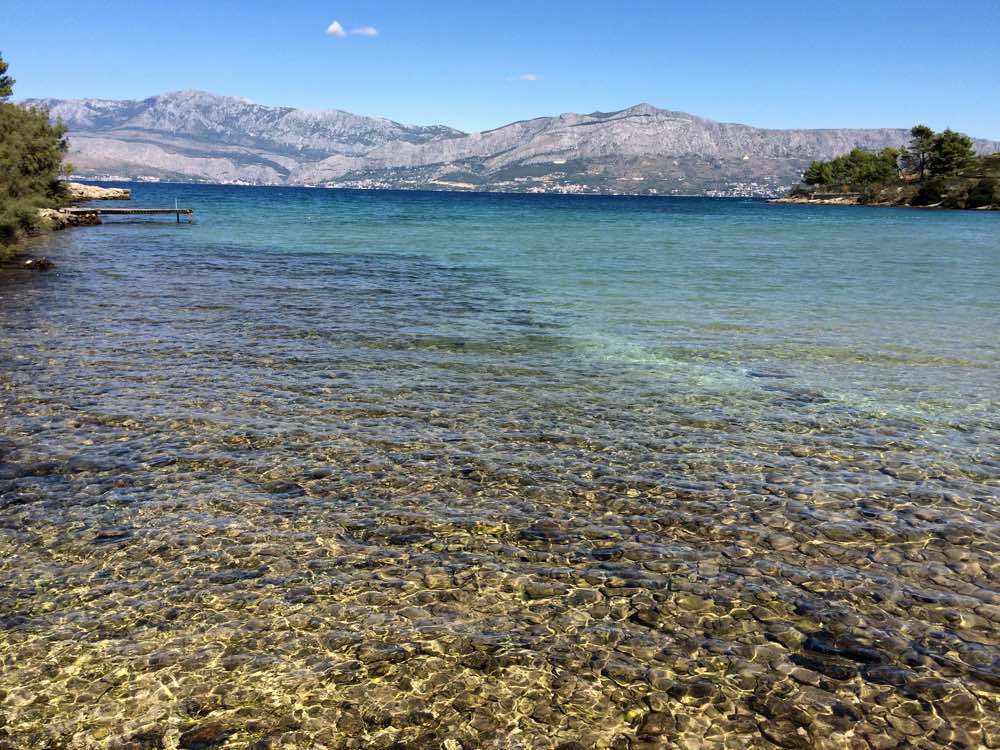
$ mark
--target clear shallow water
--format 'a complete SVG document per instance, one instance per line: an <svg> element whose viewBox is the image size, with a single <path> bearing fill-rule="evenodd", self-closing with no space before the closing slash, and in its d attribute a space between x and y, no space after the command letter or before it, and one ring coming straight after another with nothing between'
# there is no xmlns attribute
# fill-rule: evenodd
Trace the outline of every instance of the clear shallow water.
<svg viewBox="0 0 1000 750"><path fill-rule="evenodd" d="M994 214L772 205L720 200L543 197L137 185L135 205L193 205L196 224L125 222L53 235L42 247L60 266L48 275L3 271L0 283L0 746L20 747L774 747L994 747L1000 745L997 398L1000 339L1000 223Z"/></svg>

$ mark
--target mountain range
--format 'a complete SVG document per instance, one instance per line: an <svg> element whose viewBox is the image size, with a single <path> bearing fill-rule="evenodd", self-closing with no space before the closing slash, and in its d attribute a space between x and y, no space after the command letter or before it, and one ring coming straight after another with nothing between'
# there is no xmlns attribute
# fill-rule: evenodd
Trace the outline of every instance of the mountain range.
<svg viewBox="0 0 1000 750"><path fill-rule="evenodd" d="M334 110L314 111L259 105L245 99L194 91L180 91L138 101L33 99L22 104L46 107L69 127L70 157L79 177L287 185L513 191L518 192L580 192L650 194L772 195L795 183L811 160L831 158L857 147L870 150L902 146L910 138L907 129L766 129L715 121L641 104L617 112L571 113L520 121L489 131L466 133L444 125L416 126ZM975 148L982 153L1000 152L1000 142L975 139Z"/></svg>

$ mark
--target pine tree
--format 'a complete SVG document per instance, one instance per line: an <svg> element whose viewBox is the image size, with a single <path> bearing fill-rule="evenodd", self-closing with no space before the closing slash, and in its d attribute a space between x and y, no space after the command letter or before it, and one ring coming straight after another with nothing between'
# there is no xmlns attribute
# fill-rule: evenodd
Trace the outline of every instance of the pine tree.
<svg viewBox="0 0 1000 750"><path fill-rule="evenodd" d="M919 179L923 180L926 176L929 164L929 155L936 133L926 125L919 124L910 129L911 140L908 147L903 149L901 156L901 161L904 169L919 172Z"/></svg>
<svg viewBox="0 0 1000 750"><path fill-rule="evenodd" d="M6 74L8 69L8 64L2 59L2 53L0 53L0 102L6 101L12 94L13 86L16 81Z"/></svg>
<svg viewBox="0 0 1000 750"><path fill-rule="evenodd" d="M928 156L928 167L933 175L953 175L968 165L975 157L972 141L969 137L948 129L933 137Z"/></svg>
<svg viewBox="0 0 1000 750"><path fill-rule="evenodd" d="M813 161L805 172L803 178L803 182L810 185L827 185L833 183L833 174L830 163L821 161Z"/></svg>

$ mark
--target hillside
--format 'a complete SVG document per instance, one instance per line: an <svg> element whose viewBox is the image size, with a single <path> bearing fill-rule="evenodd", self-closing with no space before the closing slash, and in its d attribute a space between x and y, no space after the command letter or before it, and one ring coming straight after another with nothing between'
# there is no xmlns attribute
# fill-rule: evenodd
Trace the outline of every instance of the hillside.
<svg viewBox="0 0 1000 750"><path fill-rule="evenodd" d="M32 100L24 104L46 106L70 128L70 155L79 176L305 185L521 191L597 192L666 194L772 195L795 183L812 160L830 158L856 147L873 150L905 144L909 133L904 129L825 129L775 130L718 122L642 104L617 112L571 113L522 121L484 132L466 133L441 125L415 126L333 110L314 112L255 104L246 100L184 90L139 101L73 100ZM1000 151L1000 142L976 141L980 152Z"/></svg>

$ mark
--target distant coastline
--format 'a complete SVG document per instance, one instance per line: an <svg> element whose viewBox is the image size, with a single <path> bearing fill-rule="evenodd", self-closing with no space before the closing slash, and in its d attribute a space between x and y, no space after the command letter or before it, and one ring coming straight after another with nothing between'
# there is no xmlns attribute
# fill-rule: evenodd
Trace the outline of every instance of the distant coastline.
<svg viewBox="0 0 1000 750"><path fill-rule="evenodd" d="M709 190L691 193L647 191L623 191L589 187L575 184L566 186L513 188L491 185L471 185L423 183L409 184L381 183L365 184L352 182L317 184L295 184L275 182L262 182L215 180L193 178L182 178L174 179L145 176L72 174L71 179L88 183L207 185L266 188L284 188L338 190L467 193L510 195L548 195L604 197L687 198L744 199L765 200L781 197L786 191L786 187L774 188L749 187L744 190Z"/></svg>
<svg viewBox="0 0 1000 750"><path fill-rule="evenodd" d="M781 197L780 191L764 195L721 195L701 193L683 193L672 194L632 192L573 191L547 190L505 190L480 187L469 189L426 186L379 186L361 187L349 185L331 185L234 182L188 179L140 179L123 176L91 176L74 174L71 179L85 183L168 185L184 185L261 188L390 192L415 192L496 195L528 195L574 197L619 197L661 199L665 198L739 200L753 200L765 202Z"/></svg>

